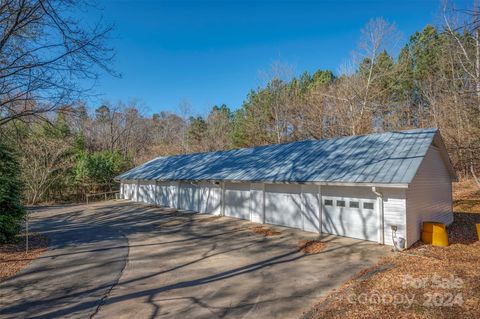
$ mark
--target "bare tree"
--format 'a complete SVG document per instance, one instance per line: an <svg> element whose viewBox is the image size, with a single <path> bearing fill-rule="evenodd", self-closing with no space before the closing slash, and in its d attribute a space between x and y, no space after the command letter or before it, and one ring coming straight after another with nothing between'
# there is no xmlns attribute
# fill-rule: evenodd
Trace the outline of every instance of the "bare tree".
<svg viewBox="0 0 480 319"><path fill-rule="evenodd" d="M182 129L181 134L182 147L183 153L187 153L189 151L187 137L187 130L188 126L189 118L191 115L192 110L192 106L188 100L184 99L179 103L178 108L179 110L183 121L183 125Z"/></svg>
<svg viewBox="0 0 480 319"><path fill-rule="evenodd" d="M281 143L288 134L289 122L289 100L287 96L287 92L286 85L293 75L293 67L279 61L274 61L271 65L269 70L265 72L259 72L269 93L266 97L270 101L263 101L270 105L273 121L273 130L277 143Z"/></svg>
<svg viewBox="0 0 480 319"><path fill-rule="evenodd" d="M373 123L367 123L371 120L367 115L371 112L373 107L371 103L375 100L375 96L381 94L381 91L373 89L376 82L386 75L382 72L376 72L377 59L383 53L395 46L400 39L400 35L396 28L395 24L390 24L382 18L377 18L369 21L361 31L361 38L358 46L358 50L354 53L354 62L357 67L358 73L345 79L350 82L350 91L354 93L354 101L349 97L350 111L352 118L351 124L352 134L365 133L366 127L370 128Z"/></svg>
<svg viewBox="0 0 480 319"><path fill-rule="evenodd" d="M79 86L78 79L97 79L99 72L106 71L115 74L108 64L113 57L113 51L104 45L111 28L100 21L91 26L74 18L74 10L87 3L71 0L6 0L0 2L0 126L16 119L25 121L33 117L46 118L46 113L77 99L88 89Z"/></svg>
<svg viewBox="0 0 480 319"><path fill-rule="evenodd" d="M445 2L443 8L443 14L445 29L451 40L451 49L455 54L459 64L465 73L470 79L473 84L472 91L476 94L478 102L477 107L480 111L480 10L478 2L474 0L473 9L456 10L449 2Z"/></svg>
<svg viewBox="0 0 480 319"><path fill-rule="evenodd" d="M21 165L23 178L26 190L26 196L29 204L35 204L44 199L45 193L53 186L58 186L58 183L64 183L67 178L68 170L73 167L73 159L70 152L70 146L68 142L63 139L52 139L42 135L34 134L21 145L22 154L21 159Z"/></svg>

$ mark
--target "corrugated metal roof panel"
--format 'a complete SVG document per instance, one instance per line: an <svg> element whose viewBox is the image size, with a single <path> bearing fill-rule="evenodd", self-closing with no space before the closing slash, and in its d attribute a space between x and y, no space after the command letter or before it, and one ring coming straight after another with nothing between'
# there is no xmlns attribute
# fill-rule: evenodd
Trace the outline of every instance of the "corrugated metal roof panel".
<svg viewBox="0 0 480 319"><path fill-rule="evenodd" d="M408 184L412 180L438 129L418 129L413 130L319 140L311 140L282 144L207 153L199 153L157 158L116 177L120 180L211 180L285 182L329 182L354 183Z"/></svg>

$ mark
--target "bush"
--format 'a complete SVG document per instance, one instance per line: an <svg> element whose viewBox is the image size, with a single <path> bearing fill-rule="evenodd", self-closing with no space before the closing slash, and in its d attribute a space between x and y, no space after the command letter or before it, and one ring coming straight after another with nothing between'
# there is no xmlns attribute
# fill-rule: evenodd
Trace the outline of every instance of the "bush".
<svg viewBox="0 0 480 319"><path fill-rule="evenodd" d="M11 149L1 143L0 144L0 243L3 243L12 241L18 233L26 212L21 202L22 185L20 179L20 174L19 165Z"/></svg>
<svg viewBox="0 0 480 319"><path fill-rule="evenodd" d="M103 152L87 153L83 153L78 157L75 169L75 173L77 182L87 182L101 184L109 184L113 183L113 178L131 166L131 161L127 158L125 158L115 151L101 151Z"/></svg>

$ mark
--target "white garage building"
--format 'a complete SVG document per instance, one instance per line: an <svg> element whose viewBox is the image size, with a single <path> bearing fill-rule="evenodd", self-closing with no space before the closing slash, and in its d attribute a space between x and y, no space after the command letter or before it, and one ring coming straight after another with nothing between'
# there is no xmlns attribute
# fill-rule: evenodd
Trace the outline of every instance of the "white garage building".
<svg viewBox="0 0 480 319"><path fill-rule="evenodd" d="M312 232L327 233L378 242L392 245L392 226L396 227L398 236L404 238L408 247L420 239L421 221L436 221L449 224L453 221L451 184L456 177L438 129L418 129L415 130L307 141L207 153L199 153L156 158L117 177L121 184L121 197L130 200L217 215L231 216L256 222L297 228Z"/></svg>

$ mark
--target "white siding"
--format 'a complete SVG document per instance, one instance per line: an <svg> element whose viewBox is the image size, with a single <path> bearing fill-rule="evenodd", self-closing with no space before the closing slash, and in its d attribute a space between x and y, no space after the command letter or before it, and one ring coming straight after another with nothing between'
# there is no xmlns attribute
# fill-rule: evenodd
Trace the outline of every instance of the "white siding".
<svg viewBox="0 0 480 319"><path fill-rule="evenodd" d="M423 221L434 221L449 224L453 222L452 203L452 188L450 175L445 165L437 148L431 146L427 153L406 193L407 201L407 246L411 245L420 239L421 225Z"/></svg>
<svg viewBox="0 0 480 319"><path fill-rule="evenodd" d="M276 225L281 225L296 228L303 229L301 194L301 187L297 184L265 184L265 222Z"/></svg>
<svg viewBox="0 0 480 319"><path fill-rule="evenodd" d="M252 183L251 186L251 221L254 222L259 223L263 223L264 221L264 196L263 192L264 188L264 184L256 183Z"/></svg>
<svg viewBox="0 0 480 319"><path fill-rule="evenodd" d="M201 213L205 213L217 215L221 215L221 189L220 185L205 182L200 184L199 187L200 204L199 211Z"/></svg>
<svg viewBox="0 0 480 319"><path fill-rule="evenodd" d="M405 189L399 189L383 188L379 190L382 192L384 200L384 243L388 245L393 245L392 237L392 233L391 226L397 226L397 237L405 238L405 216L406 210Z"/></svg>

